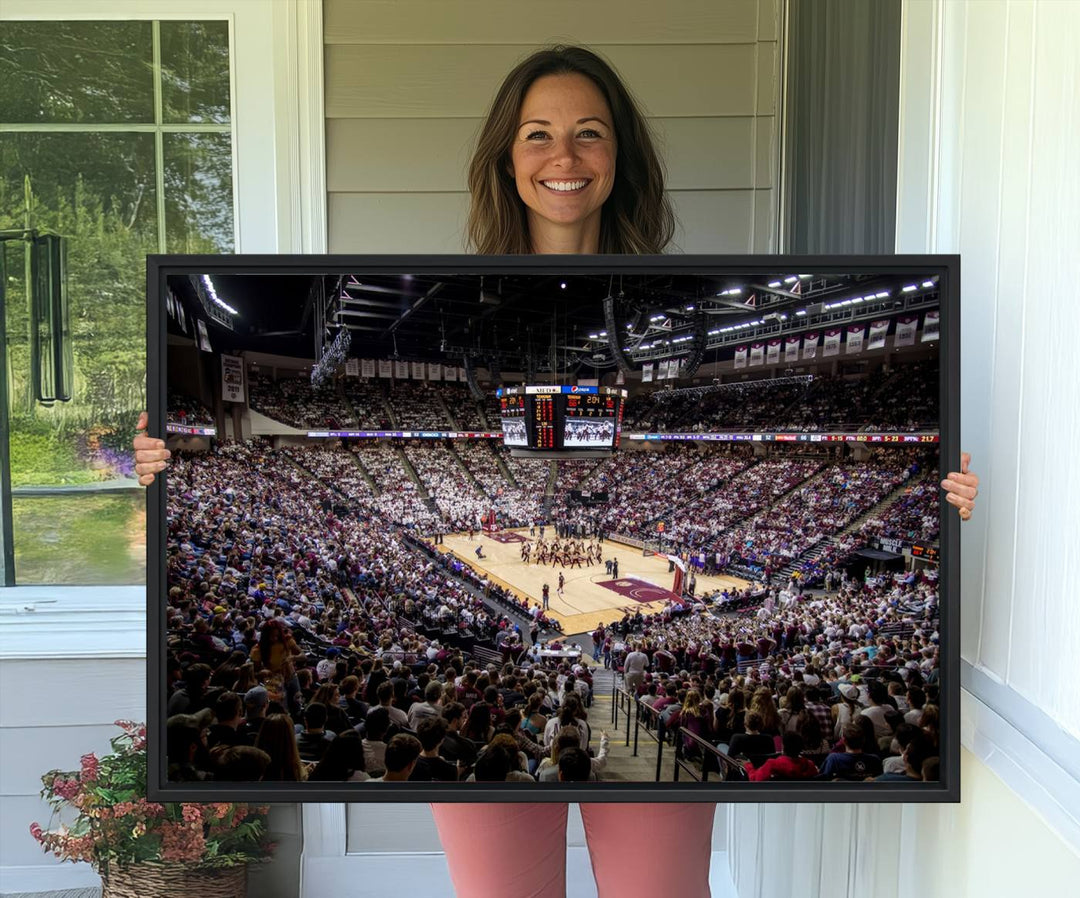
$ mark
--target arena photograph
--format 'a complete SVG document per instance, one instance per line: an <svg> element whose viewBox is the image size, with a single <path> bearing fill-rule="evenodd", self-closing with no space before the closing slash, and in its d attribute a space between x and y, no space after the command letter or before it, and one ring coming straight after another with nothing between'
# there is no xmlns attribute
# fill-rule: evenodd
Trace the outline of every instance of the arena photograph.
<svg viewBox="0 0 1080 898"><path fill-rule="evenodd" d="M285 784L362 801L383 782L466 801L470 790L508 782L513 795L564 791L587 784L614 792L634 784L762 796L777 782L819 796L829 788L908 796L940 786L947 684L940 602L941 271L832 273L514 272L233 273L217 265L204 273L168 274L161 300L166 445L161 703L168 786Z"/></svg>

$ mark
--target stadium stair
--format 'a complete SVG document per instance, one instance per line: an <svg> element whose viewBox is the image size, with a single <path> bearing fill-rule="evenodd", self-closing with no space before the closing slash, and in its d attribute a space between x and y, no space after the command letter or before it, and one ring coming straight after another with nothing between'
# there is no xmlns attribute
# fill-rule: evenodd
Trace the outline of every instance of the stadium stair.
<svg viewBox="0 0 1080 898"><path fill-rule="evenodd" d="M516 489L521 488L509 467L504 460L492 446L488 446L489 449L492 453L496 464L499 470L506 482Z"/></svg>
<svg viewBox="0 0 1080 898"><path fill-rule="evenodd" d="M925 471L914 477L904 482L844 528L838 536L849 534L857 531L871 518L876 516L885 511L904 496L908 490L925 482L930 476L930 472Z"/></svg>
<svg viewBox="0 0 1080 898"><path fill-rule="evenodd" d="M381 491L378 487L375 481L366 469L361 462L359 457L354 452L347 452L359 471L361 475L372 491L373 496L378 497L381 495Z"/></svg>
<svg viewBox="0 0 1080 898"><path fill-rule="evenodd" d="M463 429L460 424L458 419L454 415L441 391L436 390L434 394L436 399L451 430L459 430Z"/></svg>
<svg viewBox="0 0 1080 898"><path fill-rule="evenodd" d="M431 499L431 498L425 487L424 483L409 460L402 446L394 446L393 449L411 481L417 486L420 498L426 501Z"/></svg>
<svg viewBox="0 0 1080 898"><path fill-rule="evenodd" d="M400 427L398 418L392 404L386 395L381 395L381 401L384 409L393 429L397 429Z"/></svg>
<svg viewBox="0 0 1080 898"><path fill-rule="evenodd" d="M346 395L344 388L344 381L340 378L335 380L335 392L338 399L351 415L352 419L347 426L350 429L360 429L360 417L356 408Z"/></svg>
<svg viewBox="0 0 1080 898"><path fill-rule="evenodd" d="M463 473L467 480L480 495L487 496L487 493L476 478L471 470L467 466L456 450L453 445L453 441L447 439L446 444L450 454L454 459L459 468Z"/></svg>

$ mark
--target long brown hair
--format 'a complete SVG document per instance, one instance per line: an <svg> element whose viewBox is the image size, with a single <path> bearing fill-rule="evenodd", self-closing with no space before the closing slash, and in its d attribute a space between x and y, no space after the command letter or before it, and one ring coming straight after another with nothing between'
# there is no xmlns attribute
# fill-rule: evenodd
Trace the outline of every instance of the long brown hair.
<svg viewBox="0 0 1080 898"><path fill-rule="evenodd" d="M534 52L509 73L496 94L483 125L467 175L471 199L467 230L469 248L481 254L528 254L532 252L525 209L510 171L510 151L524 97L534 81L546 75L577 74L587 77L597 86L611 110L617 150L614 182L610 196L603 206L598 251L602 254L662 253L674 235L674 216L664 190L664 170L654 147L650 129L637 103L609 63L585 47L560 45Z"/></svg>

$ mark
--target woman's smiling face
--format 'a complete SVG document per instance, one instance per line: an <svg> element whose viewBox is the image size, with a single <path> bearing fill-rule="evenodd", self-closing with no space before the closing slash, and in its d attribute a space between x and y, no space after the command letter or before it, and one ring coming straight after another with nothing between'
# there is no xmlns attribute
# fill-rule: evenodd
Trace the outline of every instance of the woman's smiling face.
<svg viewBox="0 0 1080 898"><path fill-rule="evenodd" d="M541 76L527 91L520 110L518 127L511 150L511 166L518 193L527 208L530 234L534 244L548 236L559 235L560 241L583 237L598 244L601 210L613 187L617 149L611 112L599 88L587 77L577 74Z"/></svg>

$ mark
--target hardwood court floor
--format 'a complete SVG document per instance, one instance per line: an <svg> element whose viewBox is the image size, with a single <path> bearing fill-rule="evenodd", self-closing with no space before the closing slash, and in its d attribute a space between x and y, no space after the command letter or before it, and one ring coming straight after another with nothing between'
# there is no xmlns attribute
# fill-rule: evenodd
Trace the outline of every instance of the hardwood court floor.
<svg viewBox="0 0 1080 898"><path fill-rule="evenodd" d="M521 542L501 543L481 533L475 533L471 542L465 533L445 535L443 543L434 548L454 555L501 586L508 588L531 606L540 603L543 583L550 584L549 616L559 620L566 634L589 632L600 623L610 624L622 618L624 610L648 614L663 610L666 602L641 603L598 584L609 579L603 564L562 569L557 566L521 562ZM603 544L603 559L618 558L620 578L635 577L669 590L673 584L673 574L668 572L669 561L660 557L643 557L641 549L609 540ZM726 587L743 588L748 582L735 576L697 576L697 595ZM565 574L564 596L560 597L557 592L559 570ZM484 560L477 560L475 552L477 545L483 546ZM526 528L515 531L529 538Z"/></svg>

